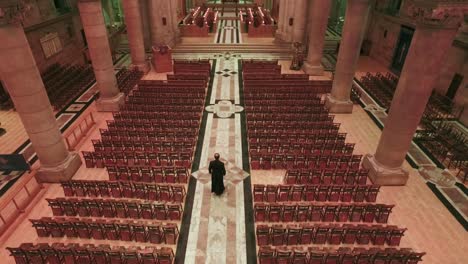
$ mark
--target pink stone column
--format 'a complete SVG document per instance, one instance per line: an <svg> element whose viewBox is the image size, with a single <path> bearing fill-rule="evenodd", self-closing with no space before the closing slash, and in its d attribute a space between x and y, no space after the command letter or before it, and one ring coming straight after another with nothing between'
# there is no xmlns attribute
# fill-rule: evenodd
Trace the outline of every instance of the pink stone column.
<svg viewBox="0 0 468 264"><path fill-rule="evenodd" d="M139 4L139 1L131 0L123 0L122 2L125 20L127 28L127 32L133 66L146 73L149 69L149 65L146 59L146 55L144 45L143 29Z"/></svg>
<svg viewBox="0 0 468 264"><path fill-rule="evenodd" d="M119 91L116 80L106 27L104 23L104 18L102 12L101 0L80 0L78 5L83 26L87 41L92 64L96 78L97 84L99 88L100 94L99 98L96 103L97 109L100 111L118 111L124 100L124 95Z"/></svg>
<svg viewBox="0 0 468 264"><path fill-rule="evenodd" d="M331 5L331 1L312 0L310 4L311 6L310 20L308 53L306 61L304 64L303 69L307 74L314 75L323 75L324 72L323 67L321 64L321 60L323 56L323 50L325 38L326 31L328 22L328 16L330 12Z"/></svg>
<svg viewBox="0 0 468 264"><path fill-rule="evenodd" d="M294 13L294 21L292 38L292 42L298 42L303 43L304 41L307 17L307 1L305 0L295 0Z"/></svg>
<svg viewBox="0 0 468 264"><path fill-rule="evenodd" d="M0 46L0 75L11 97L13 102L40 162L41 166L37 175L38 179L43 182L57 182L70 180L81 164L81 159L77 153L72 153L68 151L59 128L37 66L22 27L19 25L0 24L0 38L2 42Z"/></svg>
<svg viewBox="0 0 468 264"><path fill-rule="evenodd" d="M286 21L285 14L286 4L285 0L279 0L279 9L278 24L278 28L276 32L276 36L275 36L277 40L281 40L283 39L284 29L287 22Z"/></svg>
<svg viewBox="0 0 468 264"><path fill-rule="evenodd" d="M370 0L349 0L347 3L343 33L338 56L331 94L326 97L326 106L330 111L332 113L351 113L353 105L350 98L352 84L358 60L360 54L360 50L363 38L370 6Z"/></svg>
<svg viewBox="0 0 468 264"><path fill-rule="evenodd" d="M439 29L432 26L418 25L412 40L400 78L398 83L378 146L375 155L366 155L362 165L370 170L370 177L374 184L389 185L404 185L408 178L408 172L403 169L402 165L429 98L438 76L439 71L448 50L452 44L456 31L455 29Z"/></svg>

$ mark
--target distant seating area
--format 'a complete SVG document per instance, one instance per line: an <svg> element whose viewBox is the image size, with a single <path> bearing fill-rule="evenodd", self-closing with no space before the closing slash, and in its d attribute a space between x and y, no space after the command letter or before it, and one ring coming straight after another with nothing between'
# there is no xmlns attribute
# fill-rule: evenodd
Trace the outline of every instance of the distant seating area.
<svg viewBox="0 0 468 264"><path fill-rule="evenodd" d="M66 65L54 64L45 70L41 76L43 81L50 101L56 111L60 110L91 85L96 80L91 66L71 65Z"/></svg>
<svg viewBox="0 0 468 264"><path fill-rule="evenodd" d="M137 85L138 81L142 78L144 74L143 72L138 70L138 69L129 70L125 68L123 68L118 71L116 75L119 90L122 92L126 95L128 95L133 88Z"/></svg>
<svg viewBox="0 0 468 264"><path fill-rule="evenodd" d="M425 148L441 163L449 169L463 170L464 167L468 166L468 138L466 134L454 128L452 124L440 121L436 123L426 122L425 130L417 131L415 138L415 141ZM460 180L467 181L464 177Z"/></svg>
<svg viewBox="0 0 468 264"><path fill-rule="evenodd" d="M241 23L241 31L244 33L248 33L248 37L274 37L276 29L275 21L268 10L258 6L254 8L248 8L246 12L240 11L239 15Z"/></svg>
<svg viewBox="0 0 468 264"><path fill-rule="evenodd" d="M112 246L105 244L98 245L90 244L85 244L81 245L75 243L71 244L55 243L51 244L42 243L38 244L24 243L17 248L7 248L11 253L17 264L36 263L45 263L56 264L63 263L67 264L78 263L93 263L100 264L111 263L115 264L119 263L136 264L142 263L147 264L166 264L173 263L175 257L172 249L168 247L158 247L148 246L144 248L135 247Z"/></svg>
<svg viewBox="0 0 468 264"><path fill-rule="evenodd" d="M363 87L380 105L388 110L397 86L399 78L389 73L383 74L379 73L373 74L368 72L365 76L361 77L360 82L362 83ZM458 110L451 102L451 100L434 92L431 96L424 112L423 119L431 120L450 119L455 119Z"/></svg>
<svg viewBox="0 0 468 264"><path fill-rule="evenodd" d="M181 35L184 37L208 37L208 33L216 32L217 28L218 16L218 11L214 11L210 8L197 7L196 9L191 10L189 14L184 18L180 27Z"/></svg>
<svg viewBox="0 0 468 264"><path fill-rule="evenodd" d="M380 186L367 184L368 171L361 167L362 155L354 154L354 144L345 142L347 133L339 132L340 126L328 112L322 100L322 94L330 92L332 81L309 81L307 75L288 76L281 73L281 68L276 61L242 61L245 104L248 129L250 161L252 170L286 170L283 184L254 184L253 189L254 210L257 244L260 248L258 252L259 263L358 263L353 261L361 257L358 247L341 252L329 249L319 250L312 248L298 250L295 246L312 244L349 245L398 246L406 229L387 224L394 205L376 203ZM414 257L416 264L424 254L409 253L402 258ZM376 249L375 255L379 255L391 249ZM383 259L390 260L395 256L388 252ZM351 261L340 262L346 255ZM264 246L276 246L272 248Z"/></svg>
<svg viewBox="0 0 468 264"><path fill-rule="evenodd" d="M460 109L454 106L450 99L433 92L429 99L425 110L421 119L421 126L418 130L414 139L421 147L430 152L432 156L449 169L460 169L468 165L468 144L467 146L468 138L464 133L456 129L448 122L443 122L456 120L458 114ZM398 83L398 78L389 73L385 75L378 73L374 74L368 73L360 79L364 88L380 105L389 110L394 93Z"/></svg>

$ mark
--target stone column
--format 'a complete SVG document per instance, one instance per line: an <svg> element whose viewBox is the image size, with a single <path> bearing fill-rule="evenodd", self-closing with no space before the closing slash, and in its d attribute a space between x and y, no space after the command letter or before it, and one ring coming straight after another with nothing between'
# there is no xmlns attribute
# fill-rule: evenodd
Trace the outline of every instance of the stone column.
<svg viewBox="0 0 468 264"><path fill-rule="evenodd" d="M447 52L453 42L456 32L456 28L446 26L442 28L436 24L437 18L430 16L431 11L424 16L416 17L416 28L400 78L396 89L379 143L375 155L366 155L363 162L363 166L370 170L370 177L373 183L383 185L405 185L408 178L408 172L401 168L410 145L436 81L440 70L440 66L444 60ZM452 18L446 21L453 21Z"/></svg>
<svg viewBox="0 0 468 264"><path fill-rule="evenodd" d="M295 0L294 13L294 21L292 37L292 42L297 42L304 43L305 30L306 26L307 16L307 1L305 0Z"/></svg>
<svg viewBox="0 0 468 264"><path fill-rule="evenodd" d="M170 16L171 18L170 23L172 26L172 32L174 40L174 45L175 45L181 41L181 37L179 27L179 20L177 10L177 2L175 1L170 1Z"/></svg>
<svg viewBox="0 0 468 264"><path fill-rule="evenodd" d="M102 11L101 1L97 0L80 0L78 5L83 26L84 31L87 39L89 51L97 83L100 93L99 98L96 103L98 111L118 111L120 107L124 102L124 95L119 91L116 80L106 27L105 26Z"/></svg>
<svg viewBox="0 0 468 264"><path fill-rule="evenodd" d="M150 0L150 14L151 24L152 42L153 46L157 46L163 44L173 46L175 43L173 27L173 23L171 19L171 13L170 5L169 1L161 0ZM163 19L165 17L166 23L164 26Z"/></svg>
<svg viewBox="0 0 468 264"><path fill-rule="evenodd" d="M275 35L276 40L281 40L283 39L284 29L286 23L285 18L285 8L286 10L285 0L279 0L279 6L278 23L278 27L276 33L276 37Z"/></svg>
<svg viewBox="0 0 468 264"><path fill-rule="evenodd" d="M145 48L145 50L151 50L151 33L150 22L149 9L149 5L147 0L139 0L140 11L142 23L144 40Z"/></svg>
<svg viewBox="0 0 468 264"><path fill-rule="evenodd" d="M131 55L132 61L132 66L133 66L146 73L149 71L149 65L146 56L144 44L143 30L139 2L140 1L130 0L122 0L125 21L127 28L127 32Z"/></svg>
<svg viewBox="0 0 468 264"><path fill-rule="evenodd" d="M0 76L11 97L17 111L34 149L39 159L41 166L37 175L38 179L42 182L58 182L70 180L81 164L81 160L78 154L68 151L59 128L37 66L22 27L18 25L2 23L0 18L0 38L3 42L0 46Z"/></svg>
<svg viewBox="0 0 468 264"><path fill-rule="evenodd" d="M292 42L293 38L293 28L296 23L295 19L294 18L294 14L296 2L295 0L287 0L286 20L284 39L287 42ZM293 19L293 25L290 25L289 22L292 17Z"/></svg>
<svg viewBox="0 0 468 264"><path fill-rule="evenodd" d="M306 61L304 64L303 69L307 74L314 75L323 75L324 72L323 67L321 64L321 60L323 56L323 50L326 32L328 21L328 15L330 11L331 1L312 0L311 4L311 12L309 15L311 21L309 27L309 40L308 53Z"/></svg>
<svg viewBox="0 0 468 264"><path fill-rule="evenodd" d="M352 111L353 104L350 99L351 88L359 56L367 19L370 7L369 2L371 0L349 0L347 4L345 19L340 47L336 67L331 94L326 97L326 106L330 111L332 113L351 113Z"/></svg>

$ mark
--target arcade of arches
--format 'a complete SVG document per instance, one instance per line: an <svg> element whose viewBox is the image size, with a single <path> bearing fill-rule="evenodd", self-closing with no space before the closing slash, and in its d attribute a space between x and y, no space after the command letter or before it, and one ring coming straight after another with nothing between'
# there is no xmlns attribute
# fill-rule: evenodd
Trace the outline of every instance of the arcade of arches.
<svg viewBox="0 0 468 264"><path fill-rule="evenodd" d="M461 0L141 0L0 0L0 255L3 263L297 263L465 263L468 258L468 191L468 1ZM224 194L218 196L211 192L212 179L207 166L217 152L226 169Z"/></svg>

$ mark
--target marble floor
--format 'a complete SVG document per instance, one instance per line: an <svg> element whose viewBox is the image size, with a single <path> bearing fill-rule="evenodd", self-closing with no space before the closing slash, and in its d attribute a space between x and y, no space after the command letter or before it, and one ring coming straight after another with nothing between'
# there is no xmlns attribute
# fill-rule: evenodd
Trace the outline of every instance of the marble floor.
<svg viewBox="0 0 468 264"><path fill-rule="evenodd" d="M245 219L245 195L252 195L244 190L244 180L250 175L243 170L244 165L242 137L241 126L243 108L240 104L239 77L238 59L217 59L215 64L213 83L208 95L206 121L203 125L204 135L199 165L192 174L197 179L195 184L189 185L189 189L195 188L188 236L185 250L185 254L177 252L179 263L247 263ZM227 190L219 197L211 193L211 177L207 169L209 161L213 159L214 153L219 153L226 167L225 185Z"/></svg>
<svg viewBox="0 0 468 264"><path fill-rule="evenodd" d="M215 36L214 35L213 43L222 44L238 44L243 43L242 39L242 35L240 31L240 27L241 25L239 20L235 19L221 19L218 23L217 27L218 29Z"/></svg>

